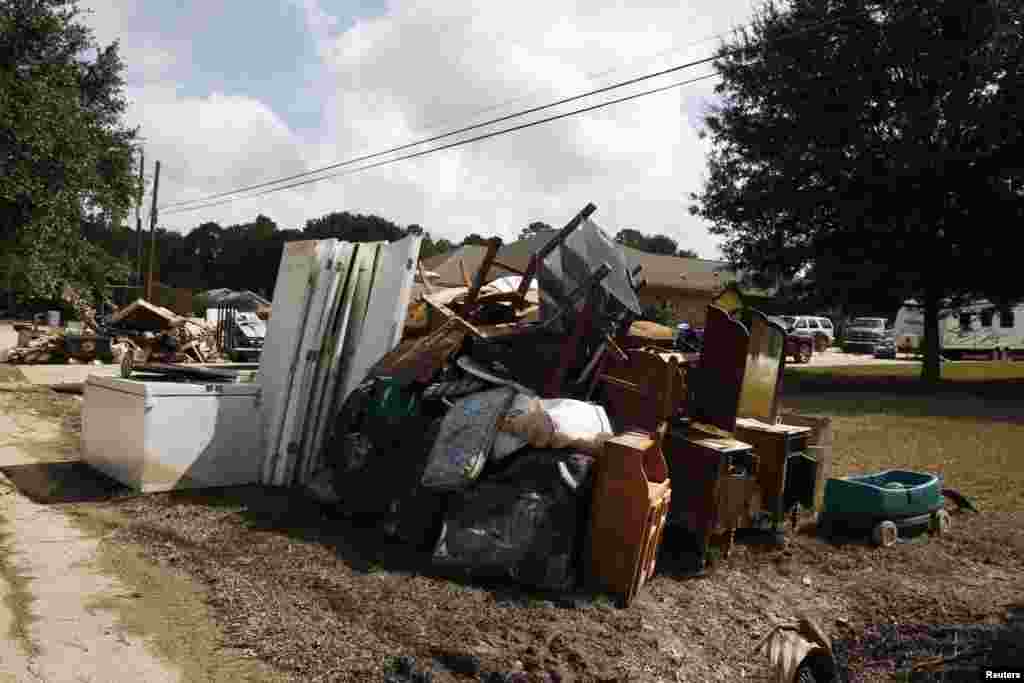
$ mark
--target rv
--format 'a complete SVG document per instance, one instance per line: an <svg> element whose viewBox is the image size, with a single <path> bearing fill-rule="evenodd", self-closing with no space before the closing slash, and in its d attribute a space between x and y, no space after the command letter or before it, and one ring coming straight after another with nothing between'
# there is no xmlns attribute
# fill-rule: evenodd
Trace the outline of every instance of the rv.
<svg viewBox="0 0 1024 683"><path fill-rule="evenodd" d="M1024 302L1008 306L997 306L984 299L958 307L941 309L939 317L939 337L943 356L951 360L964 359L996 359L1001 356L1017 359L1024 359ZM923 349L924 327L924 308L915 301L907 301L897 314L894 327L897 349L905 353L921 353Z"/></svg>

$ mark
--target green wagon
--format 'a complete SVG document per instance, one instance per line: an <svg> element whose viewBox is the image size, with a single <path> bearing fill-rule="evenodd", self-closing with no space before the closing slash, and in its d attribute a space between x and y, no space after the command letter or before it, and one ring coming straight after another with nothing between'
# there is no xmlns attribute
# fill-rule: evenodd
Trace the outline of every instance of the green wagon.
<svg viewBox="0 0 1024 683"><path fill-rule="evenodd" d="M941 480L936 475L900 470L888 470L880 473L828 479L825 487L823 507L818 519L819 530L826 538L836 533L861 534L870 532L875 543L884 546L890 546L898 540L900 528L927 526L933 533L940 534L948 529L950 521L949 515L944 509Z"/></svg>

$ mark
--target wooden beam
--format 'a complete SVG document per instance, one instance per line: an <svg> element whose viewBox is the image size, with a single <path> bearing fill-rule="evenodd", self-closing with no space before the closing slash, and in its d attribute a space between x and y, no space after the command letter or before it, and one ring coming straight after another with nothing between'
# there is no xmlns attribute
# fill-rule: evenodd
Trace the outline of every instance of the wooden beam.
<svg viewBox="0 0 1024 683"><path fill-rule="evenodd" d="M476 301L487 274L490 270L499 249L502 245L502 241L500 237L494 237L489 240L483 261L475 276L472 284L466 298L464 306L468 307L473 305Z"/></svg>
<svg viewBox="0 0 1024 683"><path fill-rule="evenodd" d="M522 270L516 268L495 259L494 259L492 265L498 267L516 274L520 276L525 276L526 272Z"/></svg>

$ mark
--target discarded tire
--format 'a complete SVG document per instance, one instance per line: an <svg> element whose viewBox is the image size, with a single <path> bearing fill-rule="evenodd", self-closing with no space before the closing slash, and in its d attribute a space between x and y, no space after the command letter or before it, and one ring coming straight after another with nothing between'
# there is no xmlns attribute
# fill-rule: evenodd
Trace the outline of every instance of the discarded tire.
<svg viewBox="0 0 1024 683"><path fill-rule="evenodd" d="M872 539L875 544L882 547L890 547L898 541L899 534L897 526L891 521L886 520L876 525L872 532Z"/></svg>

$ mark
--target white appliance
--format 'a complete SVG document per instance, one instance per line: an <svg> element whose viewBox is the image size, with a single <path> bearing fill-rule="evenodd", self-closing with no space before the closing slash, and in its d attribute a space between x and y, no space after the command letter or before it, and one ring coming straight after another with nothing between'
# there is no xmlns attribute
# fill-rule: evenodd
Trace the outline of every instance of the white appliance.
<svg viewBox="0 0 1024 683"><path fill-rule="evenodd" d="M374 364L399 343L408 309L422 235L416 232L394 242L349 243L331 239L290 242L285 244L273 298L273 309L261 355L259 375L263 393L265 459L262 474L263 484L278 485L307 484L320 466L322 451L332 421L349 393L364 379Z"/></svg>
<svg viewBox="0 0 1024 683"><path fill-rule="evenodd" d="M85 462L137 491L152 492L176 489L258 484L264 455L260 425L260 386L256 384L203 384L162 381L141 381L109 377L90 376L85 383L82 422L82 454Z"/></svg>

